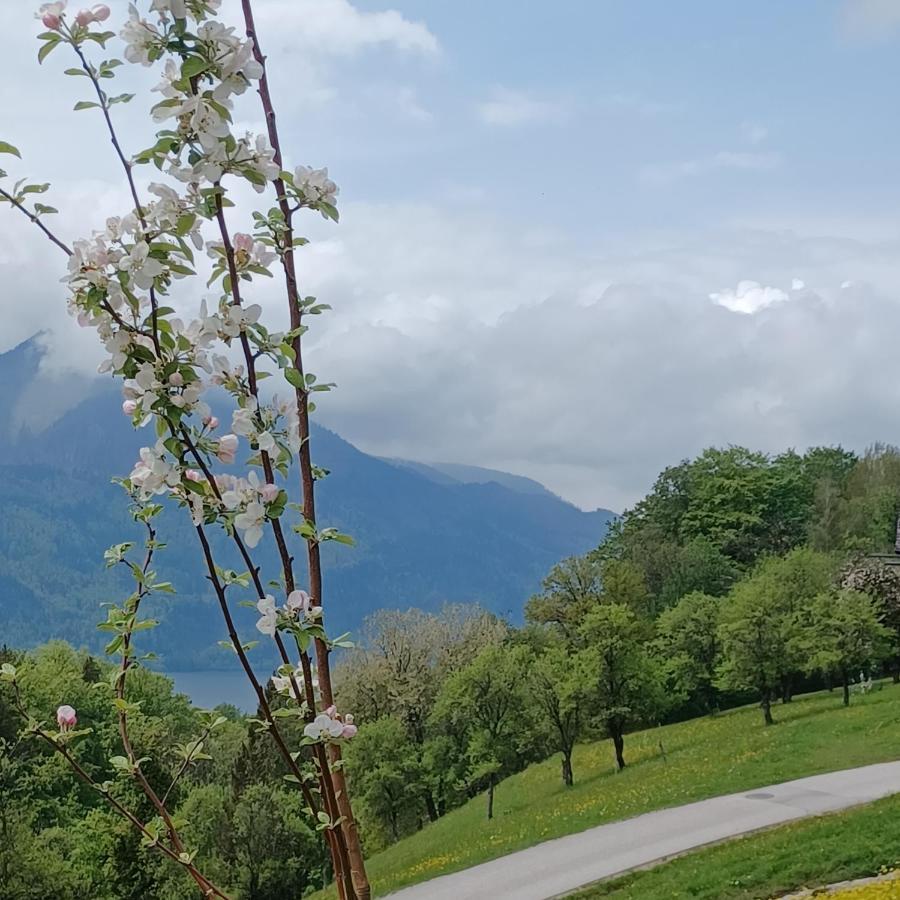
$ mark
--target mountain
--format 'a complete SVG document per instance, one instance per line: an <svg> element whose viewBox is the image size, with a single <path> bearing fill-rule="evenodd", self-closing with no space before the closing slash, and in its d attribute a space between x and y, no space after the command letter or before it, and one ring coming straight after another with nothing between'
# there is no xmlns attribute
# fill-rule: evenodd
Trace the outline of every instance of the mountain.
<svg viewBox="0 0 900 900"><path fill-rule="evenodd" d="M547 496L560 499L543 485L532 479L488 468L454 463L425 463L402 459L390 458L380 458L386 462L412 470L439 484L482 484L495 483L518 493Z"/></svg>
<svg viewBox="0 0 900 900"><path fill-rule="evenodd" d="M604 509L585 513L528 479L473 467L433 466L385 461L366 454L324 428L316 427L311 438L315 462L332 472L318 487L319 524L336 526L356 537L356 547L324 546L326 604L331 632L356 630L367 613L382 607L438 608L445 602L474 601L514 621L550 566L564 556L587 551L602 539L614 514ZM129 589L129 579L102 566L103 551L113 543L141 538L127 512L125 497L109 478L129 472L140 446L152 437L147 431L135 432L119 410L120 398L108 385L93 393L42 429L10 421L36 377L35 344L31 342L0 356L0 549L0 642L26 647L56 636L96 649L104 643L93 624L103 617L100 603L120 599ZM217 643L227 636L196 552L196 537L184 511L168 507L160 518L160 538L168 544L156 560L159 577L174 582L178 595L153 598L150 614L163 621L161 627L142 636L141 648L158 652L169 669L227 667L231 661ZM255 612L236 606L239 599L256 599L249 593L232 601L243 634L254 634ZM224 535L214 543L222 565L241 568ZM274 550L263 543L258 556L268 579L277 571Z"/></svg>

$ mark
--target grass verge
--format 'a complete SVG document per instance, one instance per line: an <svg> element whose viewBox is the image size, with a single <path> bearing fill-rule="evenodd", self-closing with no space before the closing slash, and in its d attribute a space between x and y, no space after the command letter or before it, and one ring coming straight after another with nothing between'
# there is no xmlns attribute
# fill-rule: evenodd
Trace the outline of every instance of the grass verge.
<svg viewBox="0 0 900 900"><path fill-rule="evenodd" d="M674 897L695 900L759 900L806 888L813 888L875 874L900 863L900 797L891 797L863 807L782 826L688 854L654 868L637 872L599 884L573 896L574 900L669 900ZM899 885L872 886L855 891L896 890ZM851 892L845 896L856 898L868 895ZM872 898L889 895L875 892Z"/></svg>

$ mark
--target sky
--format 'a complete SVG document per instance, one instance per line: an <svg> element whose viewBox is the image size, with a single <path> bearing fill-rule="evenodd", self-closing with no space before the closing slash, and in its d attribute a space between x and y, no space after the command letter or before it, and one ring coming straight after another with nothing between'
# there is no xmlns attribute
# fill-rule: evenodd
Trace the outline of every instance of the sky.
<svg viewBox="0 0 900 900"><path fill-rule="evenodd" d="M369 453L482 465L531 476L584 508L622 509L643 496L660 470L711 445L743 444L769 452L837 442L858 451L876 441L900 442L900 378L895 364L900 333L900 121L898 110L900 4L892 0L761 0L751 4L658 0L490 0L255 0L288 162L327 166L341 188L339 226L311 216L301 226L311 241L299 258L303 290L334 307L308 334L311 369L340 387L320 405L320 421ZM21 0L0 0L0 32L8 37L0 65L0 138L18 145L24 157L9 173L52 182L46 201L61 209L55 228L68 238L87 235L128 203L95 112L71 112L86 83L61 74L70 63L59 52L37 66L33 9ZM63 264L22 220L0 209L0 353L43 329L48 376L63 381L94 370L100 354L64 312ZM146 92L116 113L124 143L134 153L153 142ZM261 130L258 107L249 94L236 112L237 130ZM266 286L254 297L279 324L284 300ZM154 73L128 66L122 79L140 90L156 83ZM176 301L191 313L202 300L202 287ZM237 0L223 0L222 19L236 23ZM247 217L258 199L248 192L234 214ZM112 21L123 20L128 5L115 0Z"/></svg>

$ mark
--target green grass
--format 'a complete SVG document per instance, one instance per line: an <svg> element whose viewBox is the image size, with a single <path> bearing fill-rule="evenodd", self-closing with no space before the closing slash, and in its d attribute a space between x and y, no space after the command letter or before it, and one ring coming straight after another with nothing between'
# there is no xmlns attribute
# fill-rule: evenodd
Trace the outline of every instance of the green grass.
<svg viewBox="0 0 900 900"><path fill-rule="evenodd" d="M367 866L376 895L473 865L549 839L584 830L592 826L654 810L819 773L895 759L900 755L900 689L888 685L864 697L854 697L850 709L842 708L839 692L810 695L774 709L776 725L765 728L758 708L750 707L628 735L625 747L627 770L616 774L609 740L577 747L574 757L575 787L566 790L561 783L558 758L539 763L501 783L497 789L494 821L486 821L484 799L480 797L371 858ZM660 757L660 740L666 750L667 762Z"/></svg>
<svg viewBox="0 0 900 900"><path fill-rule="evenodd" d="M815 888L828 884L877 874L879 870L900 865L900 797L892 797L863 807L784 826L695 852L662 865L603 883L576 895L573 900L661 900L686 897L692 900L755 900L779 895L800 888Z"/></svg>

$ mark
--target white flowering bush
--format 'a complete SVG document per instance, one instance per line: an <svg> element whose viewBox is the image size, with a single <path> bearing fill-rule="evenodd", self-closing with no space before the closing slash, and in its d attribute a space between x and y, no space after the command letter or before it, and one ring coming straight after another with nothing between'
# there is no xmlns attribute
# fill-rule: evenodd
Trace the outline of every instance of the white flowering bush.
<svg viewBox="0 0 900 900"><path fill-rule="evenodd" d="M127 566L135 581L133 594L107 611L108 653L119 660L107 688L119 720L123 754L110 760L111 775L135 781L158 814L145 822L118 800L109 782L97 783L78 761L78 745L91 731L77 728L77 710L63 705L56 712L56 728L25 708L14 667L6 663L0 677L12 685L31 734L47 742L157 850L185 869L205 896L226 897L198 868L165 801L169 797L150 782L129 734L128 675L140 663L134 636L158 623L139 616L145 598L174 588L157 580L151 565L161 546L154 522L166 501L181 506L194 525L198 551L219 604L228 641L259 698L258 726L272 737L301 801L329 846L337 888L343 900L360 900L371 896L341 763L341 744L357 734L353 716L335 709L329 662L330 651L346 641L326 634L319 550L324 541L352 542L349 537L316 522L315 481L324 474L310 460L309 423L313 393L331 389L303 368L305 319L328 308L299 292L296 253L307 241L295 234L295 216L308 209L337 222L337 188L325 169L284 166L262 49L255 32L251 0L242 0L241 30L217 20L221 0L153 0L142 9L133 4L119 32L105 30L111 12L104 4L72 12L63 0L41 6L40 63L56 51L73 53L75 65L65 74L85 80L86 94L75 110L98 110L128 188L132 203L98 232L67 242L46 223L57 210L37 200L50 186L12 180L0 169L0 200L25 215L67 259L68 310L83 328L93 329L106 354L100 369L121 381L123 413L149 436L131 472L120 481L146 534L137 562L131 542L113 546L106 554L108 566ZM152 145L132 155L122 147L114 122L115 106L132 101L135 95L109 91L123 63L106 49L119 37L125 62L158 70L151 115L157 129ZM252 645L238 634L230 609L232 598L259 611L258 631L273 642L283 663L272 683L290 704L273 711L247 657ZM281 280L290 329L275 333L264 324L261 305L252 301L259 279L277 277ZM234 98L250 90L259 94L268 133L236 135L232 125ZM208 534L221 528L244 562L243 573L218 566ZM245 181L267 201L246 220L238 216L230 194ZM281 571L262 574L251 553L265 539L276 545ZM233 406L231 421L221 424L206 399L211 388L227 395ZM305 545L309 585L297 585L291 544ZM279 724L287 716L304 723L301 745L290 747ZM183 770L203 753L203 741L220 722L214 718L186 751ZM193 319L176 314L205 289L214 291L214 303L201 302ZM134 174L139 165L157 173L143 193ZM286 485L299 476L302 503L289 505ZM210 273L205 287L197 272L204 253ZM0 155L19 157L14 145L0 140ZM259 384L267 377L278 387L262 394Z"/></svg>

